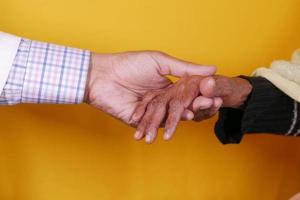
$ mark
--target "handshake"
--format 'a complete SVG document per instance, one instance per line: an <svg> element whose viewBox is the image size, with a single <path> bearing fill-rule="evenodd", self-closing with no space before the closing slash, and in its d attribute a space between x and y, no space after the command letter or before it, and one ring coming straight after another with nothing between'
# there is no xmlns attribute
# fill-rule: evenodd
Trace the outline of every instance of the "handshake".
<svg viewBox="0 0 300 200"><path fill-rule="evenodd" d="M244 104L252 90L252 86L247 80L238 77L232 78L215 74L216 68L213 66L204 66L177 59L161 52L153 51L143 51L141 52L131 52L112 54L99 54L93 53L92 55L85 96L85 101L91 105L132 126L137 128L134 138L139 141L144 138L147 143L152 143L157 137L157 132L160 127L164 127L164 133L163 138L167 140L171 139L180 120L188 120L201 121L210 118L216 114L221 107L227 107L238 108ZM180 78L177 82L173 83L166 77L168 75L175 76Z"/></svg>

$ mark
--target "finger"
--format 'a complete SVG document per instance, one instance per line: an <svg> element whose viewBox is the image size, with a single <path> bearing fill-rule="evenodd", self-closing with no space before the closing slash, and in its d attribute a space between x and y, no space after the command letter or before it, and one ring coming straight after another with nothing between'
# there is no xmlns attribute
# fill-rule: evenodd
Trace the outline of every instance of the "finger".
<svg viewBox="0 0 300 200"><path fill-rule="evenodd" d="M143 97L142 101L140 101L137 105L135 109L129 123L133 125L137 125L139 121L140 121L144 114L146 110L147 106L152 99L156 97L159 93L160 92L156 92L152 91L154 92L149 92Z"/></svg>
<svg viewBox="0 0 300 200"><path fill-rule="evenodd" d="M164 137L167 140L171 138L174 133L179 122L180 118L184 113L187 107L193 102L194 98L198 96L200 83L202 79L202 76L194 76L189 79L186 83L179 86L177 91L178 97L177 95L177 100L173 100L170 104L167 122L166 123L166 129ZM189 115L193 116L191 113Z"/></svg>
<svg viewBox="0 0 300 200"><path fill-rule="evenodd" d="M172 100L169 105L168 116L166 121L164 137L164 140L170 140L173 135L179 122L181 116L184 111L184 106L179 102L181 101L176 100Z"/></svg>
<svg viewBox="0 0 300 200"><path fill-rule="evenodd" d="M200 96L196 98L191 105L190 108L194 113L196 113L200 110L204 110L212 107L213 106L214 100L210 98L202 96Z"/></svg>
<svg viewBox="0 0 300 200"><path fill-rule="evenodd" d="M218 97L215 97L214 100L214 105L211 111L213 112L211 113L214 113L218 111L219 111L219 110L221 107L223 103L223 102L222 98Z"/></svg>
<svg viewBox="0 0 300 200"><path fill-rule="evenodd" d="M159 98L161 99L155 99L150 103L151 105L151 109L153 109L152 114L149 118L147 126L145 131L146 135L145 139L146 143L150 144L151 143L156 139L158 130L160 125L165 117L167 108L166 105L166 104L163 99Z"/></svg>
<svg viewBox="0 0 300 200"><path fill-rule="evenodd" d="M195 115L194 120L199 122L200 121L204 121L202 120L208 119L214 116L219 110L222 105L223 102L221 98L217 97L215 99L214 97L214 102L212 107L204 110L198 110L198 111Z"/></svg>
<svg viewBox="0 0 300 200"><path fill-rule="evenodd" d="M222 105L222 99L218 97L216 97L215 99L214 97L214 102L211 108L210 108L203 110L199 110L195 116L194 120L199 122L200 121L204 121L202 120L208 119L215 115L219 110Z"/></svg>
<svg viewBox="0 0 300 200"><path fill-rule="evenodd" d="M217 94L216 87L216 82L214 78L212 77L207 77L203 79L202 80L200 84L200 92L203 96L208 97L212 97L219 96L219 94Z"/></svg>
<svg viewBox="0 0 300 200"><path fill-rule="evenodd" d="M217 75L213 77L207 77L203 79L202 80L200 84L200 92L203 96L210 97L225 97L229 95L230 95L230 93L234 88L234 83L232 79L224 76Z"/></svg>
<svg viewBox="0 0 300 200"><path fill-rule="evenodd" d="M219 110L222 105L223 102L221 98L219 97L215 97L214 100L213 106L209 109L208 110L207 114L208 113L207 117L210 118L216 114Z"/></svg>
<svg viewBox="0 0 300 200"><path fill-rule="evenodd" d="M140 139L144 138L147 125L149 122L149 118L151 117L152 113L150 109L147 109L140 122L137 127L137 129L134 135L134 139L137 140L142 140Z"/></svg>
<svg viewBox="0 0 300 200"><path fill-rule="evenodd" d="M181 85L182 86L178 88L177 93L180 94L180 98L181 102L183 102L184 107L188 107L193 101L198 95L199 97L200 89L200 84L203 78L202 76L190 76L187 81L184 81L184 79L182 79L183 81Z"/></svg>
<svg viewBox="0 0 300 200"><path fill-rule="evenodd" d="M155 52L154 55L155 60L156 60L160 67L159 72L163 75L171 75L179 77L194 75L198 75L207 76L213 75L216 71L216 67L214 66L205 66L189 62L182 60L176 58L160 52Z"/></svg>
<svg viewBox="0 0 300 200"><path fill-rule="evenodd" d="M186 121L192 120L194 118L194 114L191 110L187 109L185 109L182 114L181 116L181 120Z"/></svg>
<svg viewBox="0 0 300 200"><path fill-rule="evenodd" d="M182 86L178 88L177 92L179 95L180 103L181 101L185 109L182 114L181 119L182 120L189 120L193 119L194 115L194 113L189 108L194 99L198 96L200 91L199 89L200 83L203 78L202 76L193 76L185 83L181 85ZM210 100L211 99L205 98L206 99Z"/></svg>

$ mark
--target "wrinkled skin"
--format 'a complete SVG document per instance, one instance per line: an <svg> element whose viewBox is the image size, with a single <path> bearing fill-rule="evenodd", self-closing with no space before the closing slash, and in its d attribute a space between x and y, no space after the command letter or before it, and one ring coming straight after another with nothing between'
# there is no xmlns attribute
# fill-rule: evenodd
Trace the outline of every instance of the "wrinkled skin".
<svg viewBox="0 0 300 200"><path fill-rule="evenodd" d="M91 64L87 82L85 97L85 102L124 122L133 126L137 125L131 120L131 116L144 95L150 91L164 89L172 85L171 81L164 76L171 75L179 77L183 77L191 75L211 75L215 73L215 67L207 67L180 60L160 52L154 51L143 51L139 52L131 52L111 54L99 54L93 53L91 59ZM187 118L188 116L181 115L183 119Z"/></svg>
<svg viewBox="0 0 300 200"><path fill-rule="evenodd" d="M134 137L139 140L145 137L146 143L152 143L157 136L157 133L160 126L164 126L165 130L164 137L165 140L169 140L174 133L182 115L188 115L196 121L201 121L210 118L216 114L221 106L228 107L237 108L243 104L252 90L252 88L249 82L241 78L230 78L222 76L205 77L201 76L192 76L183 78L174 84L166 88L160 90L148 92L138 106L134 113L133 118L134 121L139 124ZM186 113L186 110L194 112Z"/></svg>

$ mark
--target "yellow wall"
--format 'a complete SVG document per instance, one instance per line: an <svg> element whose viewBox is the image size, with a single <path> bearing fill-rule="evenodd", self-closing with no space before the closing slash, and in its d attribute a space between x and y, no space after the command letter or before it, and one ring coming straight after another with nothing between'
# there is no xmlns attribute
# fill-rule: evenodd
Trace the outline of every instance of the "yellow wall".
<svg viewBox="0 0 300 200"><path fill-rule="evenodd" d="M175 138L167 143L161 140L150 146L132 139L133 129L86 105L75 106L35 105L21 105L13 107L0 107L1 130L0 139L0 200L89 200L124 199L133 200L144 199L148 200L159 199L250 200L257 199L262 200L285 199L300 190L300 139L274 136L246 136L240 145L221 145L214 136L212 129L215 119L202 123L185 122L181 124ZM145 49L158 49L179 57L201 63L218 65L220 73L228 75L249 74L255 67L267 65L274 59L282 58L288 59L293 50L300 46L300 0L122 0L0 0L0 30L35 39L84 48L100 52L110 52Z"/></svg>

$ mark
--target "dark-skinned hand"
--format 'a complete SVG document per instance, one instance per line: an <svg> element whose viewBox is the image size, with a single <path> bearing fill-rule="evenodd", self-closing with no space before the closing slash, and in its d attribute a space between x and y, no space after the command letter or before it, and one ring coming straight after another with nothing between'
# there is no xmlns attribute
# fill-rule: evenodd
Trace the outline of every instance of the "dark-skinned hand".
<svg viewBox="0 0 300 200"><path fill-rule="evenodd" d="M140 140L144 138L147 143L152 143L156 138L159 127L164 127L164 139L167 140L171 139L180 120L188 120L193 119L196 121L201 121L210 118L216 114L221 106L228 107L237 108L242 105L250 93L252 88L249 82L241 78L231 78L217 75L212 77L194 76L184 77L177 82L164 89L152 91L148 92L136 108L131 120L133 123L137 124L137 130L134 137L136 140ZM187 116L184 118L181 116Z"/></svg>

